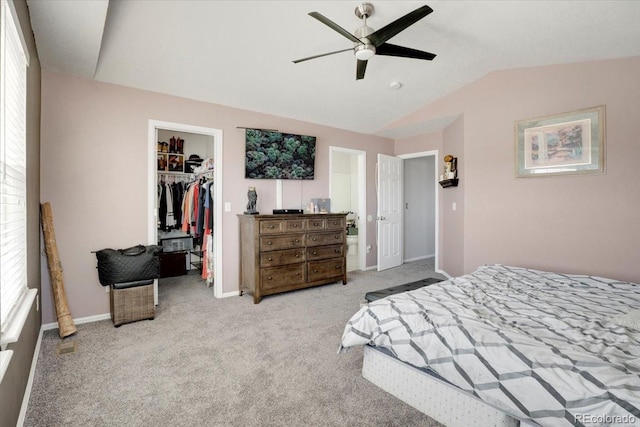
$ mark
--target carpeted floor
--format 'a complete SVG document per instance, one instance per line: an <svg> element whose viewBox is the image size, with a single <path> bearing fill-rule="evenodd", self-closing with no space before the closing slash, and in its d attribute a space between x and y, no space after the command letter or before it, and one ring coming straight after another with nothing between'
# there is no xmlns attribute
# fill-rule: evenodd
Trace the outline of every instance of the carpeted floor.
<svg viewBox="0 0 640 427"><path fill-rule="evenodd" d="M214 299L213 291L192 275L160 280L156 320L135 322L115 329L110 320L78 325L78 333L61 341L55 329L44 333L24 426L301 426L436 426L440 424L361 378L362 348L357 348L340 355L337 351L345 323L358 308L366 292L439 275L433 272L433 259L410 263L382 272L351 272L346 287L339 283L267 297L255 306L250 296ZM58 355L57 346L75 341L76 352Z"/></svg>

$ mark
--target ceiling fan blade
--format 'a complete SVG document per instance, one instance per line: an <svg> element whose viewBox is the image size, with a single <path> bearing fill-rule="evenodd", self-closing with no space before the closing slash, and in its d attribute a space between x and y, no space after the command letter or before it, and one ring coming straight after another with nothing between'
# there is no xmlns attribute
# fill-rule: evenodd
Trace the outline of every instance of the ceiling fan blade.
<svg viewBox="0 0 640 427"><path fill-rule="evenodd" d="M353 51L353 48L347 48L349 49L344 49L332 52L317 55L300 59L292 61L293 63L297 63L313 59L330 55L343 52L349 51Z"/></svg>
<svg viewBox="0 0 640 427"><path fill-rule="evenodd" d="M352 41L356 43L362 44L362 42L352 34L332 21L321 14L317 12L311 12L308 14L326 25L341 34L345 37Z"/></svg>
<svg viewBox="0 0 640 427"><path fill-rule="evenodd" d="M407 14L369 35L367 37L376 48L408 27L429 14L434 11L429 6L425 5Z"/></svg>
<svg viewBox="0 0 640 427"><path fill-rule="evenodd" d="M401 57L420 59L427 60L433 60L436 56L436 54L391 44L385 43L376 48L376 55L381 55Z"/></svg>
<svg viewBox="0 0 640 427"><path fill-rule="evenodd" d="M357 67L356 80L359 80L364 78L365 73L368 61L364 60L357 60Z"/></svg>

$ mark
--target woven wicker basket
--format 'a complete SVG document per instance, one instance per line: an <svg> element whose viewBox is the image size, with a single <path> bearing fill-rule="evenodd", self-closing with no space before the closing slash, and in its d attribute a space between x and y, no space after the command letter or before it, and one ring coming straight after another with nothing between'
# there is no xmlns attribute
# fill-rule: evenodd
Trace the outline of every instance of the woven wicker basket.
<svg viewBox="0 0 640 427"><path fill-rule="evenodd" d="M112 322L116 327L126 323L134 322L140 320L153 319L155 315L154 295L153 284L142 285L120 289L111 284L110 295L110 310Z"/></svg>

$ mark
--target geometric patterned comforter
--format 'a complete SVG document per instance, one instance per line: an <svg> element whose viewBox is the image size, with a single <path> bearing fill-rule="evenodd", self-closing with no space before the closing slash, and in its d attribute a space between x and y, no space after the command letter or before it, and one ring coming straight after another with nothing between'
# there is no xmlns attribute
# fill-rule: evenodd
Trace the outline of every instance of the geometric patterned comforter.
<svg viewBox="0 0 640 427"><path fill-rule="evenodd" d="M483 266L473 273L408 292L376 300L361 308L347 323L340 346L341 352L353 346L370 344L387 348L399 359L417 367L430 369L449 382L517 418L549 426L580 425L640 425L640 331L616 324L618 317L640 314L640 285L595 277L560 274L499 265Z"/></svg>

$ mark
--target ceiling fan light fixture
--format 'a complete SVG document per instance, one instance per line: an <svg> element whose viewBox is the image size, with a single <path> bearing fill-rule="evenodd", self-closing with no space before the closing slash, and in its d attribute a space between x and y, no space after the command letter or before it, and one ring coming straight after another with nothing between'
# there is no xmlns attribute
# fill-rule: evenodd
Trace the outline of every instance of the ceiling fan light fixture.
<svg viewBox="0 0 640 427"><path fill-rule="evenodd" d="M425 60L432 60L437 56L432 53L386 43L390 39L428 15L434 10L425 5L418 8L393 21L377 31L367 25L367 19L375 12L372 3L363 3L355 8L355 15L362 20L362 24L353 34L318 12L310 12L309 15L343 36L353 42L353 48L345 49L300 59L292 62L297 63L313 59L348 51L353 51L357 60L356 75L356 81L364 78L368 60L375 55L410 58Z"/></svg>
<svg viewBox="0 0 640 427"><path fill-rule="evenodd" d="M355 55L358 60L362 60L364 61L368 60L374 56L376 51L375 50L375 46L374 46L370 44L363 44L355 47Z"/></svg>

